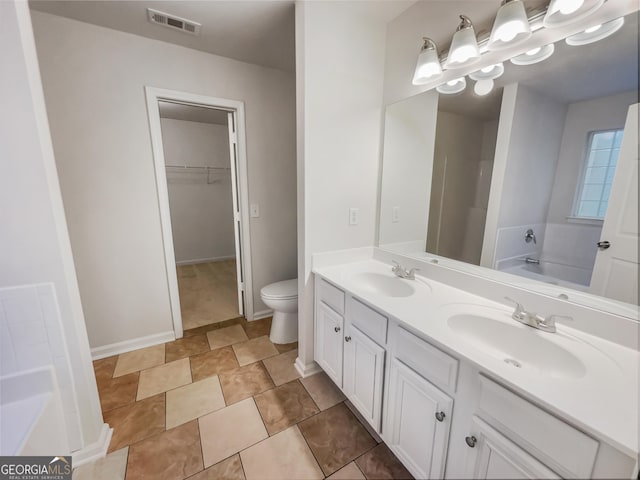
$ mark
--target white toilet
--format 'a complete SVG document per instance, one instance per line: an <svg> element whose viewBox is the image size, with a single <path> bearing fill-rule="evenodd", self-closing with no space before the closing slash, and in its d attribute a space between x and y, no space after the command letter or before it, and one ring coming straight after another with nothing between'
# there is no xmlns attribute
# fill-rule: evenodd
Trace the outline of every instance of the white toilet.
<svg viewBox="0 0 640 480"><path fill-rule="evenodd" d="M266 286L261 289L261 297L264 303L274 311L273 316L270 333L270 339L273 343L280 344L285 344L294 342L298 340L298 284L297 279L283 281L274 283Z"/></svg>

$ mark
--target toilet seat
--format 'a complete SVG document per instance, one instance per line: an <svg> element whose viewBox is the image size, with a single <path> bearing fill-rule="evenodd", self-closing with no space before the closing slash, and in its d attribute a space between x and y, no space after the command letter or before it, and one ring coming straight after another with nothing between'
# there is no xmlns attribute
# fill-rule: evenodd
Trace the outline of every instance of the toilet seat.
<svg viewBox="0 0 640 480"><path fill-rule="evenodd" d="M297 279L283 281L274 283L266 286L261 289L261 296L266 299L283 300L297 299L298 295L297 287L298 289Z"/></svg>

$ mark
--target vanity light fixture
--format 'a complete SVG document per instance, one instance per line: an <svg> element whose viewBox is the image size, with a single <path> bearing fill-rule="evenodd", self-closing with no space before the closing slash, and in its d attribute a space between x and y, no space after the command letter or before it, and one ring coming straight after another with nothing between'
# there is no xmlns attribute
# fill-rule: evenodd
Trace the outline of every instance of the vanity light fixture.
<svg viewBox="0 0 640 480"><path fill-rule="evenodd" d="M440 94L448 94L448 95L460 93L466 89L466 81L465 77L462 77L449 81L435 88Z"/></svg>
<svg viewBox="0 0 640 480"><path fill-rule="evenodd" d="M542 47L538 47L530 50L522 54L512 58L510 60L514 65L523 66L535 64L543 61L547 59L552 56L555 50L554 44L549 44Z"/></svg>
<svg viewBox="0 0 640 480"><path fill-rule="evenodd" d="M480 59L480 53L473 25L470 19L464 15L460 15L461 21L453 37L447 58L444 65L444 69L453 69L463 67L473 63Z"/></svg>
<svg viewBox="0 0 640 480"><path fill-rule="evenodd" d="M490 38L486 48L490 51L499 50L510 47L527 39L532 35L532 32L527 15L524 4L521 0L503 0L500 8L495 19Z"/></svg>
<svg viewBox="0 0 640 480"><path fill-rule="evenodd" d="M442 68L440 62L436 45L430 38L424 37L423 38L424 43L419 54L413 79L413 85L422 85L442 75Z"/></svg>
<svg viewBox="0 0 640 480"><path fill-rule="evenodd" d="M543 25L548 28L563 26L586 17L600 8L605 2L605 0L552 0L550 4L543 20Z"/></svg>
<svg viewBox="0 0 640 480"><path fill-rule="evenodd" d="M503 75L505 70L503 63L497 63L499 64L490 65L468 75L471 79L476 81L489 80L493 80L498 78Z"/></svg>
<svg viewBox="0 0 640 480"><path fill-rule="evenodd" d="M484 96L489 94L493 90L495 83L493 79L483 79L477 81L474 86L474 93L479 96Z"/></svg>
<svg viewBox="0 0 640 480"><path fill-rule="evenodd" d="M580 33L570 36L565 39L566 43L571 46L578 46L585 45L599 41L612 35L622 28L624 24L624 17L619 18L603 24L593 26Z"/></svg>

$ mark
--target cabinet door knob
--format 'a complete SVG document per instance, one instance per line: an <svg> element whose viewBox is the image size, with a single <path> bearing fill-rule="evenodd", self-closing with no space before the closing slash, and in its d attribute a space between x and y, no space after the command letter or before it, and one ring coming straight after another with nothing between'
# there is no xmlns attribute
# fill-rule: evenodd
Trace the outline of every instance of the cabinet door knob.
<svg viewBox="0 0 640 480"><path fill-rule="evenodd" d="M335 328L334 326L334 330L336 333L340 332L340 327L336 326Z"/></svg>
<svg viewBox="0 0 640 480"><path fill-rule="evenodd" d="M345 339L346 342L350 342L351 340L351 336L346 336Z"/></svg>
<svg viewBox="0 0 640 480"><path fill-rule="evenodd" d="M446 416L444 412L437 412L436 411L435 416L438 422L443 422Z"/></svg>
<svg viewBox="0 0 640 480"><path fill-rule="evenodd" d="M465 436L465 441L468 446L472 448L476 446L477 440L475 436L467 436L466 438Z"/></svg>
<svg viewBox="0 0 640 480"><path fill-rule="evenodd" d="M610 248L611 244L609 241L600 241L598 242L597 243L597 247L601 250L605 250L609 248Z"/></svg>

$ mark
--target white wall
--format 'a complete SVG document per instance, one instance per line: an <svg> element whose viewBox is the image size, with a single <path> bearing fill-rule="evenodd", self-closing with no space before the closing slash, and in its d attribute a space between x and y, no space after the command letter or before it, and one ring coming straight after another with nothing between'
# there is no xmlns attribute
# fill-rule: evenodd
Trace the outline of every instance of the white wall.
<svg viewBox="0 0 640 480"><path fill-rule="evenodd" d="M235 250L233 224L233 208L230 171L197 169L189 169L167 168L167 178L172 230L176 264L186 264L235 257ZM207 166L229 168L230 162L228 127L220 125L162 118L161 122L163 147L166 165Z"/></svg>
<svg viewBox="0 0 640 480"><path fill-rule="evenodd" d="M250 203L260 204L262 216L251 220L254 302L255 310L264 309L258 291L266 284L296 276L296 264L294 79L290 73L249 64L182 47L39 12L32 12L59 173L91 346L98 347L143 337L171 333L172 326L149 130L144 92L145 85L245 101Z"/></svg>
<svg viewBox="0 0 640 480"><path fill-rule="evenodd" d="M313 367L313 288L311 276L311 255L318 252L374 245L375 240L377 191L382 115L382 94L385 52L386 22L408 5L404 2L311 2L296 2L296 58L298 141L299 296L299 369ZM348 207L360 208L359 225L351 227L348 222Z"/></svg>
<svg viewBox="0 0 640 480"><path fill-rule="evenodd" d="M436 125L438 94L433 91L387 106L385 115L383 155L380 202L379 244L387 249L393 248L394 244L410 243L423 252L426 245L433 166L434 146L436 138ZM398 208L399 215L396 222L393 217L394 208Z"/></svg>
<svg viewBox="0 0 640 480"><path fill-rule="evenodd" d="M503 254L494 251L498 229L517 227L522 227L522 248L528 250L529 245L524 242L524 232L534 225L545 224L560 147L566 115L566 106L531 89L517 84L512 84L505 87L499 125L495 159L483 246L481 265L492 267L495 261L505 258ZM538 243L543 239L538 231Z"/></svg>
<svg viewBox="0 0 640 480"><path fill-rule="evenodd" d="M52 359L68 356L68 378L60 379L67 387L66 423L72 451L84 448L97 441L103 427L103 423L71 251L58 182L27 3L4 1L0 4L0 62L5 67L0 78L0 202L0 288L21 285L48 283L53 287L43 287L47 312L59 311L62 332L56 333L50 318L45 320L50 327L45 337L53 352ZM43 340L43 327L37 314L39 300L27 297L25 304L12 303L19 311L10 311L5 301L1 312L3 328L0 334L3 342L10 338L12 346L21 350L22 361L12 366L16 369L28 368L30 359L26 349L31 349L34 363L43 360L38 342ZM2 371L13 370L6 362L9 351L8 345L2 344L3 360ZM30 316L24 305L29 305L35 314ZM57 298L57 307L52 304L54 291ZM68 415L75 408L75 415ZM8 327L5 320L14 326Z"/></svg>

